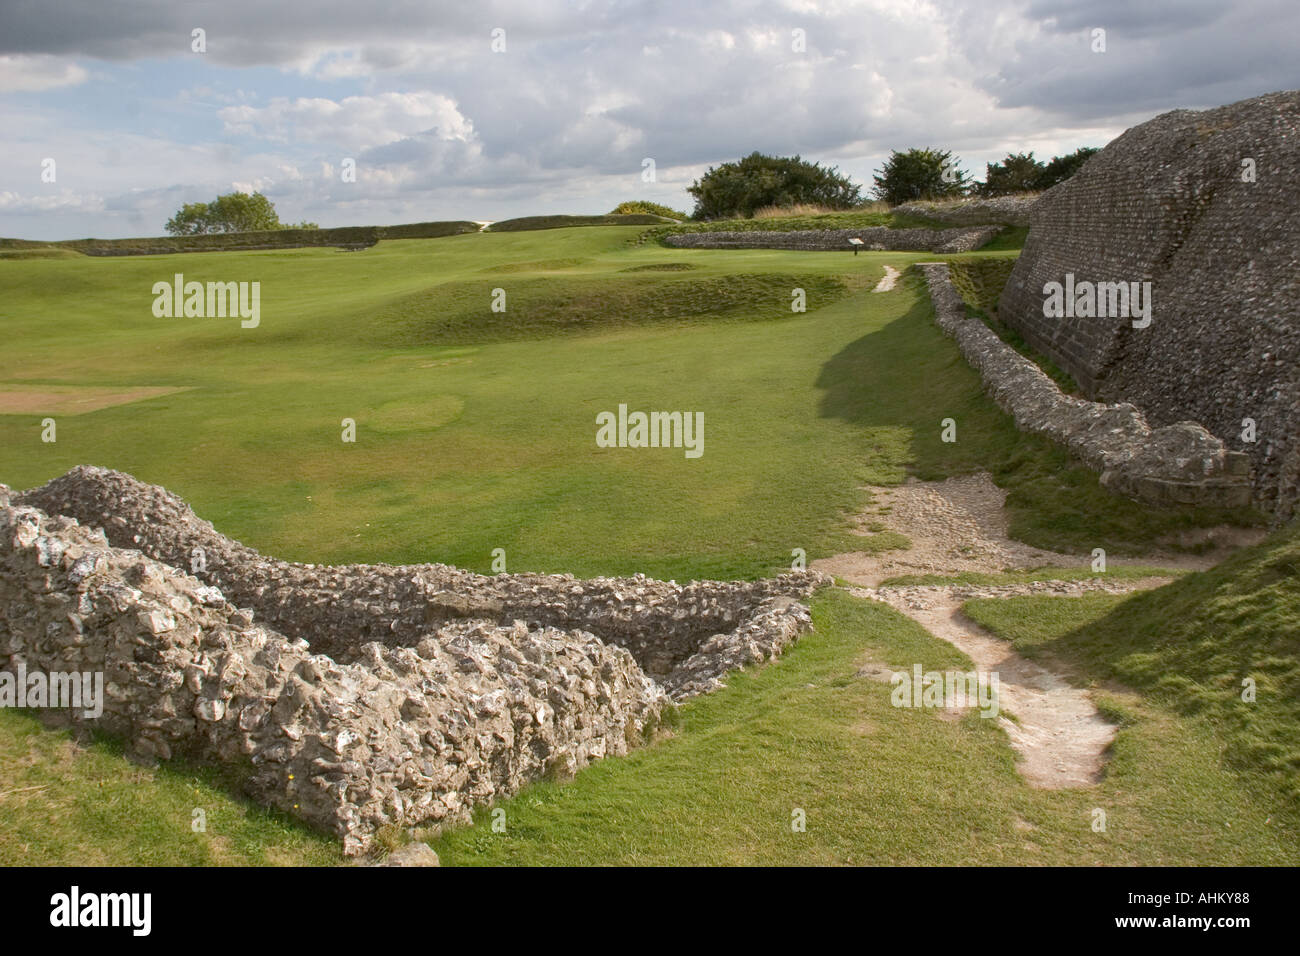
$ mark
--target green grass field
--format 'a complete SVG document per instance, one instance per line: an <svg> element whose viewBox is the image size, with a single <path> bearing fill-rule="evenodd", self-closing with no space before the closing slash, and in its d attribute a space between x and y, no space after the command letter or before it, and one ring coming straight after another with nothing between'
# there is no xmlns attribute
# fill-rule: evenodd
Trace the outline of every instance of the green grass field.
<svg viewBox="0 0 1300 956"><path fill-rule="evenodd" d="M176 491L225 532L270 554L306 561L441 561L488 571L493 548L505 548L509 570L650 574L673 578L754 577L788 564L794 547L815 558L849 547L845 518L863 504L862 483L896 483L909 471L930 479L987 467L1008 490L1014 533L1055 550L1139 551L1161 534L1218 518L1189 512L1157 513L1113 497L1048 443L1024 436L982 396L977 377L934 325L920 279L909 277L890 295L869 292L886 262L903 269L920 255L675 250L626 244L636 227L585 228L386 242L362 252L323 250L104 259L5 261L0 319L9 345L0 359L0 385L172 386L187 391L79 415L56 416L57 442L41 442L41 414L0 415L0 480L19 488L38 484L81 462L117 468ZM688 461L680 450L597 448L595 416L624 402L629 408L702 411L706 422L704 456ZM245 330L233 319L154 318L152 285L180 271L190 280L261 281L261 325ZM958 442L940 442L940 422L958 421ZM789 311L795 287L806 290L807 313ZM357 421L357 442L341 442L343 418ZM493 289L504 289L506 312L491 312Z"/></svg>
<svg viewBox="0 0 1300 956"><path fill-rule="evenodd" d="M1068 598L1017 597L1001 601L971 601L966 610L973 618L1012 642L1020 652L1043 659L1059 659L1100 680L1117 680L1212 730L1225 763L1282 791L1300 808L1300 750L1295 733L1300 724L1300 525L1293 524L1253 547L1245 549L1208 572L1190 575L1160 590L1125 599L1102 594Z"/></svg>
<svg viewBox="0 0 1300 956"><path fill-rule="evenodd" d="M474 828L455 831L432 843L446 864L680 864L1117 865L1294 864L1300 861L1300 818L1283 798L1254 792L1218 760L1218 744L1210 730L1128 694L1102 696L1108 712L1124 722L1104 781L1094 789L1042 791L1023 784L1002 730L974 713L950 722L930 711L891 707L889 683L855 675L868 660L905 670L917 662L927 669L970 668L964 655L885 606L829 591L814 603L815 631L771 666L731 677L728 688L684 706L676 736L621 759L596 763L568 784L537 783L504 804L506 832L494 832L485 810ZM1093 809L1106 810L1106 832L1092 831ZM806 832L792 830L796 809L804 812Z"/></svg>
<svg viewBox="0 0 1300 956"><path fill-rule="evenodd" d="M1012 534L1056 551L1140 553L1164 534L1224 519L1224 514L1157 510L1115 498L1047 442L1018 433L937 327L921 280L910 273L887 295L870 292L886 263L900 269L931 254L673 250L638 239L642 226L467 234L431 240L386 241L359 253L325 249L101 259L29 258L0 261L0 383L25 396L41 386L168 387L185 390L80 414L56 413L57 442L41 442L43 413L0 414L0 481L25 489L83 463L115 467L178 492L221 531L276 557L320 563L441 561L488 572L494 548L505 548L508 569L709 579L759 576L787 566L796 547L812 559L863 546L848 521L865 503L863 486L989 470L1007 491ZM1190 717L1126 696L1131 717L1103 792L1040 793L1020 783L1006 739L996 728L890 708L887 686L853 676L863 654L891 662L956 661L957 653L889 609L828 592L816 601L817 630L777 664L735 677L726 691L686 706L674 737L624 759L599 762L568 785L538 785L507 804L507 839L482 826L446 835L436 846L448 862L1272 862L1297 860L1294 830L1218 762L1213 740ZM103 862L332 862L332 843L248 808L232 782L173 767L144 772L119 760L108 743L60 755L67 738L10 711L0 714L0 846L7 862L67 860L61 847L90 844ZM238 319L155 318L151 286L179 272L192 281L261 281L261 325L241 330ZM597 448L596 414L618 408L704 412L704 456L688 460L681 449ZM99 807L86 774L99 774L116 799L92 812L45 813L42 801ZM221 826L192 835L187 789L197 787ZM1088 813L1103 798L1122 822L1100 836L1090 831ZM1014 258L1014 242L959 258ZM807 811L808 833L790 833L793 808ZM942 419L957 420L958 442L940 441ZM792 289L805 290L807 313L790 312ZM356 420L357 442L341 442L342 418ZM505 290L505 312L491 311L495 289Z"/></svg>

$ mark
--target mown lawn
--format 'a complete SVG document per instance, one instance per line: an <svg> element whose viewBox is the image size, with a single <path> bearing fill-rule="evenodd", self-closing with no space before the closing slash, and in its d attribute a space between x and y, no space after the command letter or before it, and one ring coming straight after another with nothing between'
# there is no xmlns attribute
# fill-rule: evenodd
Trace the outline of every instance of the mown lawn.
<svg viewBox="0 0 1300 956"><path fill-rule="evenodd" d="M967 612L976 620L1008 639L1024 654L1048 660L1061 660L1096 680L1118 680L1207 728L1214 738L1214 750L1225 764L1288 795L1293 806L1300 808L1300 600L1300 524L1294 522L1253 547L1241 551L1209 571L1192 574L1158 590L1129 597L1090 594L1079 598L1028 597L967 603Z"/></svg>
<svg viewBox="0 0 1300 956"><path fill-rule="evenodd" d="M443 561L488 572L494 548L505 548L508 569L676 578L752 578L787 566L796 547L810 559L864 546L847 521L866 501L862 485L990 470L1007 491L1013 533L1040 547L1117 555L1146 549L1159 535L1223 517L1190 511L1160 512L1115 498L1049 444L1023 435L983 396L978 379L934 325L922 282L909 274L889 295L869 292L886 263L902 270L924 255L672 250L630 243L640 227L591 227L388 242L358 253L333 250L0 261L0 384L182 387L186 391L57 419L57 442L41 442L41 414L0 415L0 482L30 488L84 462L117 468L176 491L222 531L276 557L321 563ZM1112 797L1127 825L1100 838L1086 828L1091 796L1032 794L1018 782L1005 741L994 729L889 709L887 687L853 679L854 661L868 650L907 663L955 654L890 611L831 595L818 601L819 632L780 665L736 677L726 693L690 705L675 738L627 759L598 763L569 786L540 786L508 806L518 860L734 861L879 862L1189 860L1195 850L1253 863L1276 851L1273 829L1201 760L1196 732L1152 718L1133 729L1134 778ZM65 738L10 712L0 716L0 844L19 847L29 863L84 843L110 862L328 861L328 841L247 816L248 806L231 796L216 815L226 844L189 833L188 770L138 771L106 748L55 754ZM242 330L237 319L156 319L151 287L178 272L195 280L262 281L261 326ZM595 414L628 407L705 413L704 456L687 460L682 450L597 448ZM481 828L443 838L448 861L505 859ZM1206 793L1178 798L1166 827L1157 792L1136 777L1171 783L1190 770L1204 775ZM1234 808L1233 848L1196 820L1214 798ZM100 775L117 801L100 805L84 783ZM228 780L210 779L205 801L238 792ZM788 833L794 806L808 812L808 833ZM790 313L792 287L805 289L808 312ZM340 442L342 418L356 420L357 442ZM940 441L941 422L956 419L958 442ZM496 288L507 292L506 312L490 311Z"/></svg>
<svg viewBox="0 0 1300 956"><path fill-rule="evenodd" d="M1045 442L1024 437L982 394L977 377L933 324L922 283L911 276L889 295L867 292L887 263L903 269L920 255L675 250L627 245L636 227L590 227L387 242L360 253L329 250L2 262L0 384L184 387L188 391L84 414L57 416L57 443L41 442L41 415L0 415L0 479L17 488L34 486L82 462L117 468L178 491L221 530L267 553L310 562L443 561L486 572L495 548L505 548L509 570L569 571L582 575L642 572L669 578L752 577L786 566L797 547L811 559L863 544L846 534L846 518L863 505L862 484L899 482L909 470L928 479L988 468L1008 490L1014 532L1033 543L1062 550L1140 551L1160 534L1218 516L1157 512L1117 499ZM261 325L243 330L236 319L155 319L151 287L177 271L188 279L262 281ZM706 419L704 457L687 460L680 449L596 448L595 416L621 404L631 409L701 411ZM805 289L808 312L790 312L792 288ZM956 419L958 442L940 442L941 421ZM357 421L357 442L341 442L343 418ZM506 312L491 312L493 289L506 291Z"/></svg>
<svg viewBox="0 0 1300 956"><path fill-rule="evenodd" d="M344 860L340 842L309 830L285 815L238 797L239 781L234 774L175 761L150 770L128 763L115 741L100 739L76 744L68 732L46 729L31 713L0 708L0 865L116 866L127 865L332 865Z"/></svg>
<svg viewBox="0 0 1300 956"><path fill-rule="evenodd" d="M899 669L968 669L971 662L953 648L887 607L829 590L814 602L815 629L775 664L731 677L727 689L685 705L675 736L621 759L596 763L567 783L539 783L503 804L505 832L494 832L488 811L480 812L476 825L432 841L445 865L679 864L1152 865L1293 864L1300 860L1300 818L1280 801L1261 798L1219 763L1214 737L1193 720L1178 717L1131 695L1104 695L1106 709L1124 722L1104 781L1096 789L1041 791L1023 784L1004 732L975 713L953 723L931 710L893 708L888 683L854 675L868 660ZM1095 809L1105 810L1106 831L1094 831ZM801 809L807 830L795 833L792 824Z"/></svg>

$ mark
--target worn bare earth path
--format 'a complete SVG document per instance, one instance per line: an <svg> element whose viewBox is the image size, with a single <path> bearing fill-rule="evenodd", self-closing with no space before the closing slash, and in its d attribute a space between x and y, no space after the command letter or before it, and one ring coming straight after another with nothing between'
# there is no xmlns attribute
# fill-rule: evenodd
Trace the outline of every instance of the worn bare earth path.
<svg viewBox="0 0 1300 956"><path fill-rule="evenodd" d="M1096 591L1119 593L1161 586L1170 578L1110 579L1101 576L1075 581L1046 581L1001 585L928 585L880 586L883 580L906 574L956 575L965 572L992 572L1040 567L1087 567L1091 558L1035 549L1008 538L1003 493L985 472L938 482L909 481L897 487L871 488L872 502L856 524L859 535L899 532L911 540L911 547L881 552L851 552L814 562L812 566L849 582L854 596L883 601L958 648L972 660L977 673L999 675L999 721L1021 758L1018 769L1030 785L1045 788L1087 787L1099 781L1116 728L1099 714L1088 690L1073 685L1064 677L1028 660L960 613L967 599L1035 594L1070 596ZM1172 568L1202 569L1214 565L1233 547L1246 542L1229 529L1216 529L1223 546L1203 555L1163 553L1146 556L1136 563ZM865 667L860 674L888 681L892 672L878 663Z"/></svg>

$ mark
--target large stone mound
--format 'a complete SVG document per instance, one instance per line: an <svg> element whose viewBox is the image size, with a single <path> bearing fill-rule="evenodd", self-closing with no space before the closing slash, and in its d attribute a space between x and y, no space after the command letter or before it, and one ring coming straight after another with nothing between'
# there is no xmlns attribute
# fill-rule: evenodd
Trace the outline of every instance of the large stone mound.
<svg viewBox="0 0 1300 956"><path fill-rule="evenodd" d="M476 575L443 565L319 567L275 561L221 535L166 490L106 469L80 467L34 491L14 495L0 484L0 670L104 673L106 692L102 717L64 710L61 719L95 725L126 740L138 756L163 759L179 753L245 767L250 795L340 835L349 853L366 851L379 828L466 821L473 806L508 794L542 775L572 773L596 757L624 753L655 727L670 702L716 688L728 670L774 657L810 625L803 599L828 578L816 573L791 573L769 581L678 585L640 577L581 581L566 575Z"/></svg>
<svg viewBox="0 0 1300 956"><path fill-rule="evenodd" d="M1280 92L1201 112L1178 110L1132 128L1090 159L1074 177L1048 191L1034 204L1027 244L1001 296L998 317L1072 374L1091 399L1134 402L1155 427L1192 419L1253 460L1257 502L1282 520L1294 513L1300 484L1300 166L1300 92ZM1064 281L1069 272L1077 282L1152 282L1151 325L1138 329L1126 318L1053 318L1044 316L1045 284ZM1257 442L1242 440L1244 418L1255 421Z"/></svg>

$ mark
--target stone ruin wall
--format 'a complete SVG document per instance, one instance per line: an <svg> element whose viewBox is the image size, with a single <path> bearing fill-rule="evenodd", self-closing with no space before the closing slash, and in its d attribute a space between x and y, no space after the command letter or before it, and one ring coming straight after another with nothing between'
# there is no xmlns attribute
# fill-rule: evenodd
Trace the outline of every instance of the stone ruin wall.
<svg viewBox="0 0 1300 956"><path fill-rule="evenodd" d="M922 219L941 224L963 226L981 225L995 223L1009 226L1024 227L1030 225L1030 216L1038 196L1003 196L960 200L928 201L909 202L895 207L890 211L896 215Z"/></svg>
<svg viewBox="0 0 1300 956"><path fill-rule="evenodd" d="M775 657L811 625L804 600L828 578L815 572L788 573L767 581L678 585L642 577L582 581L567 575L478 575L442 565L325 567L274 561L219 534L170 492L107 469L80 467L36 490L15 494L0 484L0 670L103 671L107 702L98 720L64 710L61 719L98 727L125 740L137 757L168 760L174 753L245 768L249 795L339 835L348 853L365 852L380 828L467 822L473 806L506 796L541 776L571 774L597 757L621 754L647 737L673 702L715 689L729 670Z"/></svg>
<svg viewBox="0 0 1300 956"><path fill-rule="evenodd" d="M987 394L1025 431L1043 435L1067 448L1075 458L1099 473L1101 484L1116 493L1157 504L1188 504L1235 508L1250 504L1249 461L1196 423L1182 422L1152 429L1141 411L1129 403L1099 403L1068 396L1032 361L1001 340L981 319L967 315L966 305L951 281L947 263L921 263L916 266L924 273L939 327L955 339L964 358L980 373Z"/></svg>
<svg viewBox="0 0 1300 956"><path fill-rule="evenodd" d="M973 251L992 239L1002 228L994 224L972 228L929 229L925 228L896 229L887 227L872 227L853 229L785 231L722 231L670 234L662 240L671 247L716 249L727 248L750 249L772 249L806 251L850 251L855 247L848 242L850 238L862 239L862 249L882 251L906 251L948 253Z"/></svg>
<svg viewBox="0 0 1300 956"><path fill-rule="evenodd" d="M1131 129L1089 160L1075 177L1045 193L1033 207L1029 238L999 302L999 318L1074 377L1091 399L1134 402L1154 426L1196 421L1252 460L1257 503L1281 522L1295 513L1300 487L1300 246L1300 92L1276 93L1202 112L1175 110ZM1042 315L1045 283L1063 281L1068 271L1079 281L1152 281L1151 326L1136 330L1123 318L1049 318ZM1257 442L1242 441L1244 418L1256 421ZM1244 158L1255 161L1255 182L1242 181Z"/></svg>

